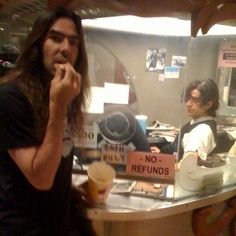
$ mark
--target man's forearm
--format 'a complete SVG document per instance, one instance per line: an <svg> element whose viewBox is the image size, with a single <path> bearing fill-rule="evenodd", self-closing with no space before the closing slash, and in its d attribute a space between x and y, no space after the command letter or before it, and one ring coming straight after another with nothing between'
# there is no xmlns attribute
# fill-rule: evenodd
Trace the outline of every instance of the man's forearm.
<svg viewBox="0 0 236 236"><path fill-rule="evenodd" d="M63 109L59 109L52 105L50 107L50 112L49 119L44 139L40 146L37 150L36 154L33 159L32 167L32 171L36 174L41 177L40 180L41 184L45 183L45 187L51 187L53 183L54 178L60 162L62 153L62 142L64 133L65 123L66 111L63 111Z"/></svg>
<svg viewBox="0 0 236 236"><path fill-rule="evenodd" d="M50 106L50 111L48 123L46 130L45 136L41 145L37 147L19 148L8 150L9 154L26 177L31 184L38 189L45 190L50 189L53 184L54 178L59 165L61 159L62 149L62 142L64 131L65 125L65 121L66 113L61 109L59 109L54 106Z"/></svg>

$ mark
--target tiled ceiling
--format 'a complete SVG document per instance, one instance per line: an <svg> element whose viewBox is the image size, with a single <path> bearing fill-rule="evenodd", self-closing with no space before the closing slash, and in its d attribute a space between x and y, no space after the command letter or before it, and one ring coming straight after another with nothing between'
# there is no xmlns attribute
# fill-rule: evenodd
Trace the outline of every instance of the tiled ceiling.
<svg viewBox="0 0 236 236"><path fill-rule="evenodd" d="M4 7L0 10L0 22L6 22L13 25L22 26L30 26L33 22L36 16L40 13L45 11L47 7L47 0L30 0L26 1L22 0L20 1L10 0L6 0L6 6L3 2Z"/></svg>
<svg viewBox="0 0 236 236"><path fill-rule="evenodd" d="M47 0L23 0L19 1L11 0L6 0L7 2L5 5L3 1L4 6L0 12L0 21L2 22L6 22L11 24L24 25L31 25L35 18L38 14L43 12L46 11L47 5Z"/></svg>
<svg viewBox="0 0 236 236"><path fill-rule="evenodd" d="M54 7L61 4L70 7L78 12L79 15L83 18L94 18L108 16L121 15L128 14L147 17L160 16L176 17L185 19L187 18L192 20L192 35L195 37L200 27L205 34L214 24L221 22L228 24L236 25L235 21L236 19L235 13L236 11L236 0L182 0L180 1L174 0L109 0L0 0L0 23L8 23L14 25L15 27L20 26L30 26L37 15L44 12L49 7Z"/></svg>
<svg viewBox="0 0 236 236"><path fill-rule="evenodd" d="M13 0L0 0L0 6L1 4L2 2L2 8L0 7L0 22L7 23L12 24L10 25L25 26L31 26L37 16L38 15L46 11L47 7L47 0L17 0L19 1ZM82 18L91 18L115 15L114 12L112 13L108 10L102 10L102 11L98 8L87 7L86 5L79 8L76 7L74 8Z"/></svg>

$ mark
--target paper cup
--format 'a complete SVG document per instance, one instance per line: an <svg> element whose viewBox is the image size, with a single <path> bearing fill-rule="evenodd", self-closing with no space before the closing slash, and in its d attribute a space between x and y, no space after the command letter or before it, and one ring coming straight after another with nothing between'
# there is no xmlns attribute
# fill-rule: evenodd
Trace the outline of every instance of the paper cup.
<svg viewBox="0 0 236 236"><path fill-rule="evenodd" d="M115 177L115 170L109 165L104 162L103 162L96 161L89 165L88 170L88 185L89 195L91 200L96 203L103 203L105 202L107 198L114 179Z"/></svg>
<svg viewBox="0 0 236 236"><path fill-rule="evenodd" d="M136 115L135 117L138 122L144 133L145 134L146 134L147 120L147 116L145 115Z"/></svg>

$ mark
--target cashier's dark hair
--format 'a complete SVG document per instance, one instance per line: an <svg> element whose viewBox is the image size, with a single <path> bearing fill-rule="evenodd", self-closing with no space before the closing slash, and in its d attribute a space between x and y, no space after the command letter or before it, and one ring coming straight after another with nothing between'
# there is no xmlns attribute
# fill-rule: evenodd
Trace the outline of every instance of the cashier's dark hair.
<svg viewBox="0 0 236 236"><path fill-rule="evenodd" d="M212 101L213 104L212 105L208 110L208 115L215 117L216 115L216 111L219 107L219 90L217 85L212 79L209 79L205 80L201 80L203 81L198 80L192 81L187 87L185 93L185 102L187 102L191 97L191 92L195 89L197 89L200 93L200 103L203 105L207 104L207 102Z"/></svg>
<svg viewBox="0 0 236 236"><path fill-rule="evenodd" d="M83 121L83 114L82 112L86 106L89 98L88 64L83 31L80 17L71 10L63 8L59 8L49 11L45 14L37 18L26 40L25 45L13 71L6 76L2 81L5 82L15 82L28 99L31 104L35 120L35 128L37 136L41 141L45 133L49 111L49 93L51 80L45 78L45 68L43 64L43 44L48 32L51 27L58 19L67 18L73 21L76 27L79 37L79 44L78 57L75 64L75 69L80 73L82 78L81 83L81 92L72 102L68 110L67 118L72 129L78 131L82 129Z"/></svg>

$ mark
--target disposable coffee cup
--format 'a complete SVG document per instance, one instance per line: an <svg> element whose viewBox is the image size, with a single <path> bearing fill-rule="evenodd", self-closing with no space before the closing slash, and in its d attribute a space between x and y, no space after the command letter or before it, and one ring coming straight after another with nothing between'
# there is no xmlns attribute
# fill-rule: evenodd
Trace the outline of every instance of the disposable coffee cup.
<svg viewBox="0 0 236 236"><path fill-rule="evenodd" d="M107 198L114 179L115 177L115 171L111 166L104 162L96 161L89 165L87 173L88 173L88 185L89 195L91 200L96 203L105 203L105 202Z"/></svg>
<svg viewBox="0 0 236 236"><path fill-rule="evenodd" d="M139 124L141 128L144 133L145 134L146 134L147 120L147 116L145 115L136 115L135 117Z"/></svg>

